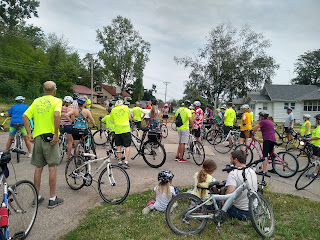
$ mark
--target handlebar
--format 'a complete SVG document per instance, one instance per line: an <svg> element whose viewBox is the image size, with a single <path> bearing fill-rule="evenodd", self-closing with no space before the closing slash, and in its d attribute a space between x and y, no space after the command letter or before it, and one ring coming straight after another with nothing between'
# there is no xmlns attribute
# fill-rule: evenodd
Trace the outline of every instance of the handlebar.
<svg viewBox="0 0 320 240"><path fill-rule="evenodd" d="M17 153L25 155L27 152L23 150L16 148L11 148L11 151Z"/></svg>
<svg viewBox="0 0 320 240"><path fill-rule="evenodd" d="M260 160L256 160L252 162L244 167L239 168L235 166L231 165L227 165L226 168L222 169L222 171L226 171L229 172L236 169L239 170L244 170L252 166L255 166L264 161L264 159L258 159Z"/></svg>

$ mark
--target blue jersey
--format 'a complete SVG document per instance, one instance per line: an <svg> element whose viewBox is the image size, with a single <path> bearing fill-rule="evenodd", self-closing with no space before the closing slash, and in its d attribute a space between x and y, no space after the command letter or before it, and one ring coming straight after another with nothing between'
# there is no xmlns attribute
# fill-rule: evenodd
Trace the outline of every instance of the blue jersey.
<svg viewBox="0 0 320 240"><path fill-rule="evenodd" d="M17 104L12 106L8 112L8 114L12 115L10 125L11 128L13 123L23 123L23 121L22 116L27 109L28 109L28 105L19 103Z"/></svg>

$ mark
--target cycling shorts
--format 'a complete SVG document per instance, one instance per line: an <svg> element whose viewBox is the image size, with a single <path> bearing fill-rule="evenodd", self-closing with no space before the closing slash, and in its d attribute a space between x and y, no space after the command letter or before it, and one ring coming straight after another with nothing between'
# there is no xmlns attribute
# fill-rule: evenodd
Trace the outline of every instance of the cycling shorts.
<svg viewBox="0 0 320 240"><path fill-rule="evenodd" d="M17 128L15 127L10 127L9 134L9 136L15 136L16 132L17 132ZM24 126L20 126L22 127L19 127L21 132L22 137L23 136L27 136L27 134L26 130Z"/></svg>
<svg viewBox="0 0 320 240"><path fill-rule="evenodd" d="M313 149L313 155L315 156L319 156L320 152L320 148L316 146L314 146Z"/></svg>
<svg viewBox="0 0 320 240"><path fill-rule="evenodd" d="M116 146L130 147L131 143L131 134L129 131L128 133L116 134L115 135L115 142Z"/></svg>
<svg viewBox="0 0 320 240"><path fill-rule="evenodd" d="M292 128L289 129L288 127L284 127L285 131L285 133L290 133L291 135L292 132Z"/></svg>
<svg viewBox="0 0 320 240"><path fill-rule="evenodd" d="M232 128L232 126L228 126L224 125L223 128L225 136L226 135L229 133Z"/></svg>
<svg viewBox="0 0 320 240"><path fill-rule="evenodd" d="M268 155L270 155L273 151L275 143L273 141L269 140L265 140L264 142L263 140L263 157L268 157Z"/></svg>
<svg viewBox="0 0 320 240"><path fill-rule="evenodd" d="M193 130L194 134L195 137L198 138L200 137L201 133L200 127L199 129L195 129Z"/></svg>

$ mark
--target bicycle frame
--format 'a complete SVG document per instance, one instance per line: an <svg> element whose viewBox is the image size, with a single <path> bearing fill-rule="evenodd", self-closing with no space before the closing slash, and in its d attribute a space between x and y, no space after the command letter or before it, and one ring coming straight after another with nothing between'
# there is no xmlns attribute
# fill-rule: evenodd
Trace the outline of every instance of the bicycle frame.
<svg viewBox="0 0 320 240"><path fill-rule="evenodd" d="M134 144L135 147L137 151L137 154L133 157L130 159L134 160L137 156L142 154L142 153L141 149L145 139L146 135L147 135L146 132L144 132L141 139L136 136L131 132L131 139Z"/></svg>

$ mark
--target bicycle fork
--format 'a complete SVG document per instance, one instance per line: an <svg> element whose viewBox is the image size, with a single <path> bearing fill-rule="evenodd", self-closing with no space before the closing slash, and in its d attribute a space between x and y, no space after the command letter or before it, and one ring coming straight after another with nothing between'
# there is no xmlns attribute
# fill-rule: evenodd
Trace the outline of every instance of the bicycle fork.
<svg viewBox="0 0 320 240"><path fill-rule="evenodd" d="M107 165L107 169L109 181L111 186L116 186L116 182L113 176L111 168L111 163L108 163Z"/></svg>

